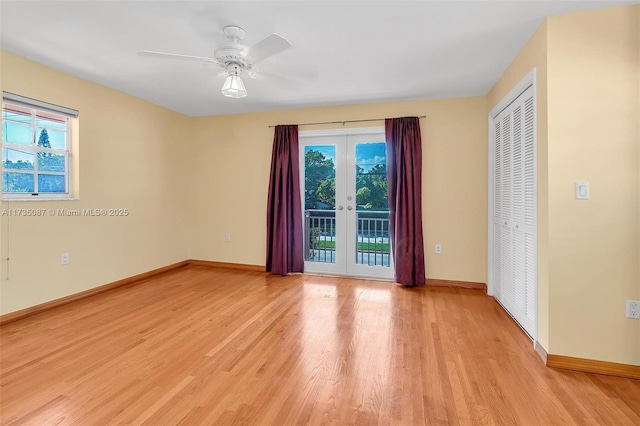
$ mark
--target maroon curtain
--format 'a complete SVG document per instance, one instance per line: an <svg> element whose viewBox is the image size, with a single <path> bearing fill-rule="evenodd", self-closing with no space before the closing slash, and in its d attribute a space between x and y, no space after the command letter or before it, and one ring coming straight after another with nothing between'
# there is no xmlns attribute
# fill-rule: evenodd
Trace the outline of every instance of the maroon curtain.
<svg viewBox="0 0 640 426"><path fill-rule="evenodd" d="M291 272L303 272L304 265L303 252L303 236L302 213L299 173L298 125L282 125L275 127L267 211L267 247L266 270L275 274L284 275Z"/></svg>
<svg viewBox="0 0 640 426"><path fill-rule="evenodd" d="M419 117L404 117L385 120L385 128L387 148L387 167L390 215L390 233L392 244L392 253L395 265L395 278L398 283L411 286L425 284L425 273L423 239L422 222L421 187L422 151Z"/></svg>

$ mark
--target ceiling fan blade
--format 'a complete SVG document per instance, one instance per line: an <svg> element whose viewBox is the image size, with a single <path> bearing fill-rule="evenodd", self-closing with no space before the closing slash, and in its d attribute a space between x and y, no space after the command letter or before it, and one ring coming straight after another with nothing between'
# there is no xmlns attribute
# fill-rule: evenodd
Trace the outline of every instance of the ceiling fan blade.
<svg viewBox="0 0 640 426"><path fill-rule="evenodd" d="M281 36L274 33L249 48L249 54L255 64L256 63L281 52L293 46L288 40Z"/></svg>
<svg viewBox="0 0 640 426"><path fill-rule="evenodd" d="M213 58L204 57L188 55L170 53L153 51L149 51L145 50L146 51L140 51L136 53L140 56L145 56L161 58L170 59L175 59L196 61L205 62L212 62L216 60Z"/></svg>

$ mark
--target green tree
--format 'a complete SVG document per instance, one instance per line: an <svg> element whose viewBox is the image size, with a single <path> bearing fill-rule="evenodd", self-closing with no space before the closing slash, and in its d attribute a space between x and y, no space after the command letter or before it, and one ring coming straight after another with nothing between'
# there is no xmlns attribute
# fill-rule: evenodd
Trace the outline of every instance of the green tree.
<svg viewBox="0 0 640 426"><path fill-rule="evenodd" d="M332 209L335 208L335 165L333 159L327 157L320 152L312 149L305 154L305 209L315 209L328 206ZM378 164L365 172L363 167L356 165L356 203L359 209L372 210L388 210L388 189L385 164Z"/></svg>
<svg viewBox="0 0 640 426"><path fill-rule="evenodd" d="M40 134L37 145L40 147L47 148L51 148L51 146L48 133L46 129L43 129Z"/></svg>
<svg viewBox="0 0 640 426"><path fill-rule="evenodd" d="M386 173L386 165L382 164L374 165L367 173L361 166L356 166L356 203L360 209L373 210L388 210L388 189Z"/></svg>
<svg viewBox="0 0 640 426"><path fill-rule="evenodd" d="M38 188L39 192L61 192L65 190L65 183L64 177L60 175L48 174L41 172L64 172L66 167L65 155L49 152L37 151L38 178ZM22 173L3 173L2 192L34 192L34 174ZM33 162L20 160L14 161L3 159L2 165L4 169L23 170L33 170L34 166ZM47 129L43 129L40 133L37 143L38 148L52 149Z"/></svg>
<svg viewBox="0 0 640 426"><path fill-rule="evenodd" d="M356 194L356 204L359 206L365 206L369 204L370 204L371 196L371 191L367 186L363 186L359 188L358 187Z"/></svg>
<svg viewBox="0 0 640 426"><path fill-rule="evenodd" d="M335 205L335 165L332 159L324 156L321 152L314 150L310 150L305 155L305 209L314 209L319 207L318 203L328 204L332 209Z"/></svg>
<svg viewBox="0 0 640 426"><path fill-rule="evenodd" d="M335 204L335 178L322 180L316 192L316 199L321 202L330 206L333 208Z"/></svg>
<svg viewBox="0 0 640 426"><path fill-rule="evenodd" d="M65 172L65 157L66 156L50 152L38 152L37 154L38 168L39 172ZM64 179L57 175L51 175L39 174L39 185L38 186L39 192L59 192L64 191ZM46 129L43 128L38 139L37 146L43 148L51 149L51 145L48 133Z"/></svg>

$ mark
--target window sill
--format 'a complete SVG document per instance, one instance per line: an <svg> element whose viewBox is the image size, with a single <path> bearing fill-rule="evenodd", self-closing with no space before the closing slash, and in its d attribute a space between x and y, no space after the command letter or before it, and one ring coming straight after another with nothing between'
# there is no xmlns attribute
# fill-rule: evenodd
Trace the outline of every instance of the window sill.
<svg viewBox="0 0 640 426"><path fill-rule="evenodd" d="M70 197L68 198L40 198L34 199L36 198L22 199L7 199L3 198L1 202L36 202L49 201L47 202L54 201L79 201L79 198L76 198Z"/></svg>

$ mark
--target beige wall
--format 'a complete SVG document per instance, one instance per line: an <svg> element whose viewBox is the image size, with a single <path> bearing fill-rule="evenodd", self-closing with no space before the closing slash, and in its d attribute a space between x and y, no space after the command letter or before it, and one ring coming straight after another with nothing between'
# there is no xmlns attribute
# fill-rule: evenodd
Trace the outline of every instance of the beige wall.
<svg viewBox="0 0 640 426"><path fill-rule="evenodd" d="M0 85L5 90L79 109L79 146L74 152L74 161L81 160L76 169L79 201L3 203L3 208L81 209L86 208L129 208L129 218L64 217L0 218L0 256L11 260L2 262L0 313L5 314L190 258L252 264L265 264L266 197L273 131L268 124L424 114L430 116L423 123L424 157L424 216L427 275L432 278L486 282L486 106L484 97L307 109L192 119L107 88L53 70L2 51ZM60 253L69 252L71 261L68 266L59 266ZM443 255L433 254L434 243L443 244ZM224 233L231 233L231 243L224 242Z"/></svg>
<svg viewBox="0 0 640 426"><path fill-rule="evenodd" d="M80 209L85 208L129 208L129 217L44 217L38 218L0 217L2 264L0 313L4 314L75 293L186 259L188 255L188 235L185 216L188 201L187 154L184 147L188 142L188 118L122 93L61 73L2 51L0 81L3 90L79 109L79 148L72 155L81 157L79 169L80 201L34 202L4 202L2 208ZM64 267L58 263L62 252L70 253L70 264Z"/></svg>
<svg viewBox="0 0 640 426"><path fill-rule="evenodd" d="M549 17L548 22L549 198L550 300L550 336L552 353L625 363L640 364L640 321L625 318L625 300L630 299L640 300L640 194L638 158L640 147L639 33L638 5ZM591 198L587 201L574 200L574 185L575 181L589 181Z"/></svg>
<svg viewBox="0 0 640 426"><path fill-rule="evenodd" d="M538 318L537 341L549 352L549 288L548 263L548 206L547 202L548 184L547 94L547 31L546 22L543 22L487 95L487 107L486 114L490 113L497 105L532 69L536 68L536 113L538 201L537 210L538 238L538 290L537 294L538 302Z"/></svg>
<svg viewBox="0 0 640 426"><path fill-rule="evenodd" d="M486 282L487 184L487 128L485 97L418 101L318 108L199 118L195 119L190 166L192 182L191 217L191 256L198 259L265 265L266 206L273 130L267 125L427 114L428 118L422 120L423 152L423 204L427 277L433 278ZM435 256L433 248L436 243L443 244L443 253ZM231 234L231 242L224 242L225 233ZM383 121L364 125L383 125Z"/></svg>
<svg viewBox="0 0 640 426"><path fill-rule="evenodd" d="M640 94L639 31L640 5L548 17L487 96L488 112L535 66L537 74L538 164L538 340L549 353L614 362L640 365L640 321L625 318L625 300L640 299L640 146ZM573 184L578 181L589 181L591 191L590 201L575 201Z"/></svg>
<svg viewBox="0 0 640 426"><path fill-rule="evenodd" d="M543 23L486 97L401 102L307 109L200 118L188 118L115 91L52 70L6 53L0 54L0 84L3 89L80 109L80 200L67 202L3 203L2 207L91 208L124 207L132 211L128 218L0 218L0 257L12 259L1 263L0 313L7 313L189 258L263 265L265 256L266 198L273 131L267 125L425 114L429 117L422 121L424 152L424 218L427 277L486 282L487 186L487 113L535 66L537 73L538 199L538 340L549 353L640 365L640 321L624 319L624 300L640 298L640 207L639 60L638 56L640 5L550 17ZM584 180L591 183L591 200L574 201L573 182ZM71 265L59 266L59 255L64 251L71 253ZM432 253L435 242L443 244L443 255ZM224 242L224 233L231 233L231 242Z"/></svg>

